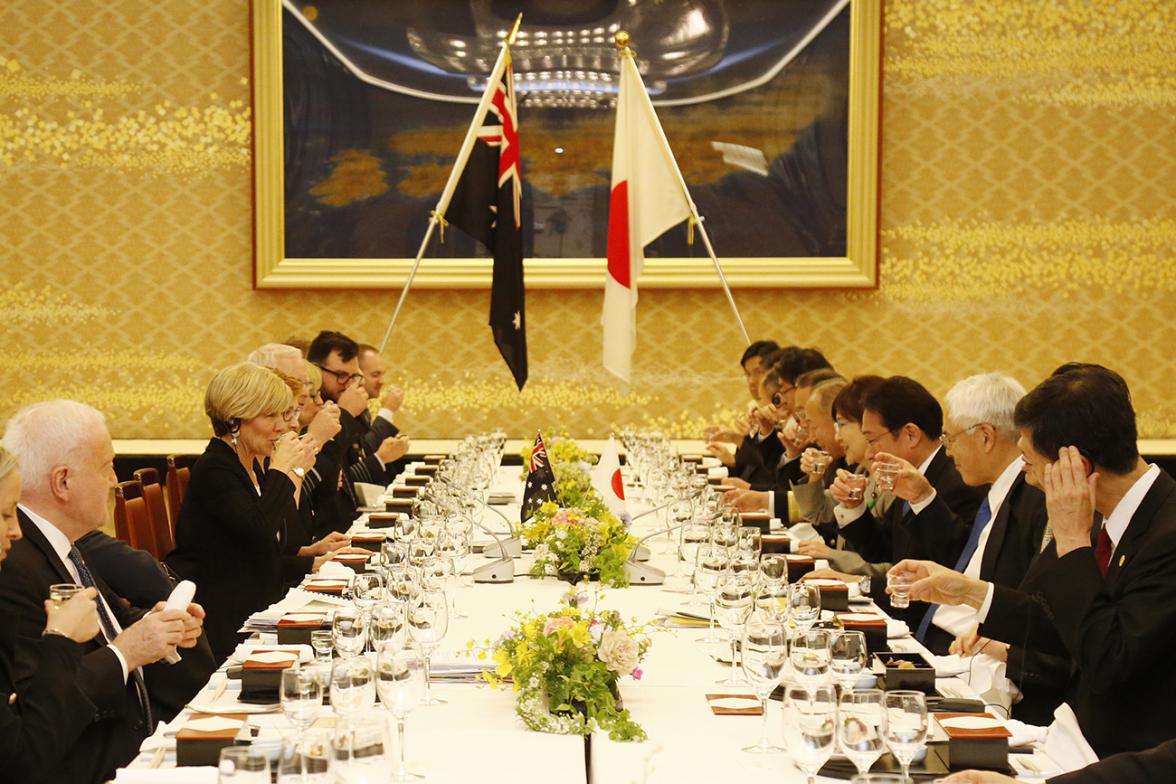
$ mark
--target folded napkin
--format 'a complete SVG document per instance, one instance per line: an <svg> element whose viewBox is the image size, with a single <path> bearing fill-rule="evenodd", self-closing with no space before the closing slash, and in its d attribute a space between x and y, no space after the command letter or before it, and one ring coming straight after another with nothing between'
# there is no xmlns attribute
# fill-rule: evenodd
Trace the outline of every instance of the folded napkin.
<svg viewBox="0 0 1176 784"><path fill-rule="evenodd" d="M228 658L229 663L237 664L241 663L251 656L255 650L266 651L281 651L295 654L303 662L310 662L313 658L313 651L309 645L296 644L284 645L269 645L252 642L244 642L239 644L234 651Z"/></svg>
<svg viewBox="0 0 1176 784"><path fill-rule="evenodd" d="M1043 750L1048 757L1057 762L1063 772L1074 771L1098 761L1098 757L1084 737L1073 710L1066 703L1062 703L1055 711L1053 723L1049 726L1043 745Z"/></svg>
<svg viewBox="0 0 1176 784"><path fill-rule="evenodd" d="M762 704L758 698L753 695L741 694L706 694L706 699L714 715L758 716L762 714Z"/></svg>
<svg viewBox="0 0 1176 784"><path fill-rule="evenodd" d="M707 477L712 478L723 479L729 477L728 470L725 466L718 466L716 467L709 467L707 470Z"/></svg>
<svg viewBox="0 0 1176 784"><path fill-rule="evenodd" d="M217 733L231 731L237 731L246 723L241 719L235 719L222 716L208 716L203 718L188 720L181 729L195 732L208 733Z"/></svg>
<svg viewBox="0 0 1176 784"><path fill-rule="evenodd" d="M342 564L332 560L324 563L320 566L317 576L325 578L330 577L348 580L354 575L354 571Z"/></svg>
<svg viewBox="0 0 1176 784"><path fill-rule="evenodd" d="M718 467L722 465L721 460L715 456L708 455L702 457L701 465L708 468Z"/></svg>
<svg viewBox="0 0 1176 784"><path fill-rule="evenodd" d="M932 655L928 657L934 666L937 678L953 677L969 671L971 662L970 657L966 658L962 657L957 654L949 655Z"/></svg>
<svg viewBox="0 0 1176 784"><path fill-rule="evenodd" d="M114 780L115 784L217 784L218 778L218 769L214 767L182 767L180 768L124 768L117 771Z"/></svg>
<svg viewBox="0 0 1176 784"><path fill-rule="evenodd" d="M811 524L804 522L799 522L788 528L788 534L793 542L814 540L820 538L820 534Z"/></svg>
<svg viewBox="0 0 1176 784"><path fill-rule="evenodd" d="M381 503L380 499L384 492L384 487L379 485L361 482L354 482L354 487L358 496L362 506L377 506Z"/></svg>

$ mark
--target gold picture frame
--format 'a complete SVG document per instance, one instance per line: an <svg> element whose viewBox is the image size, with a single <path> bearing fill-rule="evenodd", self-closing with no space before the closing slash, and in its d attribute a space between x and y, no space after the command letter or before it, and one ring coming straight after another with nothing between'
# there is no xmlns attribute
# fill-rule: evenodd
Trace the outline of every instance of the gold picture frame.
<svg viewBox="0 0 1176 784"><path fill-rule="evenodd" d="M728 282L735 288L875 288L878 283L879 116L881 85L882 0L850 0L850 43L846 231L846 255L842 257L734 258L719 256ZM413 258L293 258L285 256L282 49L282 0L252 0L252 85L254 136L254 284L257 289L398 289L404 286ZM560 289L589 289L602 287L605 275L604 258L526 258L525 265L527 288ZM489 288L491 278L491 258L431 258L426 255L413 282L416 288L467 289ZM716 288L720 286L710 259L704 258L647 258L641 280L642 288Z"/></svg>

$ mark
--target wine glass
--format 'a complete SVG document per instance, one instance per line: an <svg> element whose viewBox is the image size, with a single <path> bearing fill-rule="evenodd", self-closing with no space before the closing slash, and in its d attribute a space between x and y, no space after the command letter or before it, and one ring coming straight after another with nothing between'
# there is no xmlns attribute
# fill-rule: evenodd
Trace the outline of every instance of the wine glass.
<svg viewBox="0 0 1176 784"><path fill-rule="evenodd" d="M904 778L909 779L909 768L915 756L924 745L927 731L927 711L924 693L916 691L897 690L884 692L885 736L887 745L891 753L900 763Z"/></svg>
<svg viewBox="0 0 1176 784"><path fill-rule="evenodd" d="M729 634L731 659L729 676L716 682L720 684L733 685L741 685L749 682L740 674L736 664L737 637L741 632L755 601L755 593L753 584L748 574L726 571L718 577L715 593L715 605L718 619L722 628Z"/></svg>
<svg viewBox="0 0 1176 784"><path fill-rule="evenodd" d="M838 716L838 740L842 751L855 766L859 774L865 775L884 751L885 724L886 716L883 706L884 692L878 689L866 689L855 692L843 693L840 698Z"/></svg>
<svg viewBox="0 0 1176 784"><path fill-rule="evenodd" d="M377 689L382 706L396 719L399 745L399 761L392 780L396 782L411 782L415 776L407 768L405 750L405 724L408 713L422 702L426 688L425 664L416 652L408 649L398 650L391 645L379 649L377 661Z"/></svg>
<svg viewBox="0 0 1176 784"><path fill-rule="evenodd" d="M277 784L329 784L332 779L329 769L331 738L329 731L318 730L292 737L283 737L281 748L277 761Z"/></svg>
<svg viewBox="0 0 1176 784"><path fill-rule="evenodd" d="M788 592L788 601L789 617L798 629L802 632L809 630L820 618L821 599L819 586L806 581L790 584Z"/></svg>
<svg viewBox="0 0 1176 784"><path fill-rule="evenodd" d="M389 568L389 585L392 598L410 604L415 601L421 590L418 580L416 570L410 566L405 564Z"/></svg>
<svg viewBox="0 0 1176 784"><path fill-rule="evenodd" d="M781 554L761 554L759 565L759 576L763 590L762 595L769 597L774 597L787 581L787 559Z"/></svg>
<svg viewBox="0 0 1176 784"><path fill-rule="evenodd" d="M830 633L822 629L809 629L811 630L798 632L792 640L790 652L790 661L795 678L803 686L814 688L826 683L830 666Z"/></svg>
<svg viewBox="0 0 1176 784"><path fill-rule="evenodd" d="M300 740L305 737L305 732L313 723L322 704L323 698L322 686L313 668L304 668L297 665L282 670L280 684L280 702L282 711L298 731Z"/></svg>
<svg viewBox="0 0 1176 784"><path fill-rule="evenodd" d="M827 685L808 688L790 685L785 692L785 734L796 765L806 774L808 784L814 784L817 772L828 760L834 750L837 703L833 688Z"/></svg>
<svg viewBox="0 0 1176 784"><path fill-rule="evenodd" d="M768 699L782 678L784 665L787 660L787 630L784 622L772 614L756 611L750 614L744 628L742 642L742 668L761 703L762 714L760 739L757 744L746 747L742 751L754 753L773 753L783 751L780 747L772 745L768 738Z"/></svg>
<svg viewBox="0 0 1176 784"><path fill-rule="evenodd" d="M380 573L373 571L357 574L351 582L351 599L363 617L365 627L370 627L371 608L382 599L383 589L383 580Z"/></svg>
<svg viewBox="0 0 1176 784"><path fill-rule="evenodd" d="M729 567L728 548L712 543L702 545L698 548L695 575L696 586L706 594L709 604L709 623L707 635L696 641L705 645L724 641L715 633L716 590L719 577Z"/></svg>
<svg viewBox="0 0 1176 784"><path fill-rule="evenodd" d="M415 604L410 604L407 611L409 634L420 651L424 661L425 677L425 692L421 705L445 704L446 700L433 696L431 692L431 677L430 666L432 653L446 634L448 623L448 604L444 591L422 591Z"/></svg>
<svg viewBox="0 0 1176 784"><path fill-rule="evenodd" d="M690 524L680 530L680 537L678 555L679 562L683 564L689 564L691 569L697 562L697 556L700 547L709 540L709 529L706 525L698 524ZM692 581L693 587L691 599L691 604L698 605L702 603L699 596L697 581ZM686 569L682 569L682 575L689 577L691 573Z"/></svg>
<svg viewBox="0 0 1176 784"><path fill-rule="evenodd" d="M388 757L386 750L386 723L361 720L355 716L341 716L331 741L330 771L338 784L365 784L376 781L386 780Z"/></svg>
<svg viewBox="0 0 1176 784"><path fill-rule="evenodd" d="M251 746L230 746L220 750L218 768L218 784L270 784L270 770L268 758L260 748Z"/></svg>
<svg viewBox="0 0 1176 784"><path fill-rule="evenodd" d="M373 649L379 651L391 643L397 650L404 647L406 635L406 603L390 599L384 601L372 608L369 629L369 635Z"/></svg>
<svg viewBox="0 0 1176 784"><path fill-rule="evenodd" d="M834 679L844 691L852 691L867 662L867 649L864 635L861 631L843 630L833 633L829 648L830 652L830 666Z"/></svg>
<svg viewBox="0 0 1176 784"><path fill-rule="evenodd" d="M375 695L374 675L371 664L367 657L356 656L352 658L343 658L335 660L331 671L330 690L331 707L340 715L354 715L373 704Z"/></svg>
<svg viewBox="0 0 1176 784"><path fill-rule="evenodd" d="M356 656L362 652L366 644L366 619L362 612L354 608L342 607L335 611L332 621L332 638L336 650L340 657L348 658Z"/></svg>

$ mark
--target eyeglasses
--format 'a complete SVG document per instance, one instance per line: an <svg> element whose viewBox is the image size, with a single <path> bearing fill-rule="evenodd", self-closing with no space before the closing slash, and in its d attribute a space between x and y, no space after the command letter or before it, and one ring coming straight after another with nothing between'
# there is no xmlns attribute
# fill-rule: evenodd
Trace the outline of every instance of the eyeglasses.
<svg viewBox="0 0 1176 784"><path fill-rule="evenodd" d="M784 401L784 396L795 391L796 387L793 386L786 389L779 390L770 397L770 402L773 407L780 407Z"/></svg>
<svg viewBox="0 0 1176 784"><path fill-rule="evenodd" d="M944 446L950 449L956 440L961 436L986 423L980 422L963 429L953 434L942 433L939 439Z"/></svg>
<svg viewBox="0 0 1176 784"><path fill-rule="evenodd" d="M315 364L324 374L328 374L335 377L338 383L343 386L347 386L357 381L362 381L365 376L361 373L350 373L346 371L342 371L332 370L319 364Z"/></svg>
<svg viewBox="0 0 1176 784"><path fill-rule="evenodd" d="M863 435L867 444L871 447L877 446L878 442L886 435L893 435L897 433L899 429L895 429L891 430L887 430L873 437Z"/></svg>
<svg viewBox="0 0 1176 784"><path fill-rule="evenodd" d="M295 405L281 414L283 421L287 423L291 423L297 421L301 413L301 407Z"/></svg>

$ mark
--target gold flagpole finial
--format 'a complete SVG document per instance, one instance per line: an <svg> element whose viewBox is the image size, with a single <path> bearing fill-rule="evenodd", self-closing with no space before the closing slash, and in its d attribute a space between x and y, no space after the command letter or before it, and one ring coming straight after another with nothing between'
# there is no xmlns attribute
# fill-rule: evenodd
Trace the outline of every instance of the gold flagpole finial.
<svg viewBox="0 0 1176 784"><path fill-rule="evenodd" d="M633 51L631 48L631 39L627 31L621 30L615 34L614 39L615 44L621 55L632 55Z"/></svg>
<svg viewBox="0 0 1176 784"><path fill-rule="evenodd" d="M508 46L513 45L515 41L516 36L521 25L523 14L519 13L513 26L506 38L506 42Z"/></svg>

